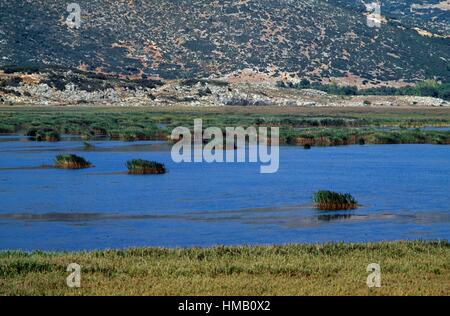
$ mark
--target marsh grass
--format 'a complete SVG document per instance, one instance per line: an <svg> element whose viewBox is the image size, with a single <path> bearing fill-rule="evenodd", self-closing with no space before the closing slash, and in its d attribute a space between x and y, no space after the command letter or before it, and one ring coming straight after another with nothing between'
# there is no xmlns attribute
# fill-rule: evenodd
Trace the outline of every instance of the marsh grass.
<svg viewBox="0 0 450 316"><path fill-rule="evenodd" d="M40 135L42 134L38 134L37 136L37 140L44 140L48 142L57 142L61 140L60 134L58 132L54 131L50 131Z"/></svg>
<svg viewBox="0 0 450 316"><path fill-rule="evenodd" d="M14 125L5 125L0 123L0 134L6 134L13 133L17 130L16 129Z"/></svg>
<svg viewBox="0 0 450 316"><path fill-rule="evenodd" d="M130 108L119 109L105 108L83 108L81 113L79 109L31 108L14 108L0 109L0 129L6 132L23 130L46 131L52 130L57 133L80 135L87 140L92 139L100 135L116 140L136 141L145 140L167 140L173 128L180 126L193 127L193 120L201 115L205 128L213 126L223 128L230 126L273 126L280 127L280 143L304 146L306 143L315 146L331 146L359 144L362 140L367 144L408 144L412 143L443 144L450 144L450 131L412 130L388 130L380 131L379 127L419 127L428 126L443 127L450 126L450 112L445 109L383 109L382 114L376 109L296 109L263 107L246 109L237 107L232 112L226 109L166 109ZM46 141L46 136L42 135L41 139Z"/></svg>
<svg viewBox="0 0 450 316"><path fill-rule="evenodd" d="M166 173L166 170L165 165L154 161L150 161L138 159L134 159L136 160L131 160L127 162L128 173L130 174L137 175L158 174L162 174Z"/></svg>
<svg viewBox="0 0 450 316"><path fill-rule="evenodd" d="M56 168L65 169L81 169L90 168L94 166L89 162L83 158L75 155L57 155L54 161L54 165Z"/></svg>
<svg viewBox="0 0 450 316"><path fill-rule="evenodd" d="M112 130L108 133L111 139L116 140L131 141L160 140L164 140L168 137L164 133L160 131L156 128L142 128L140 125L135 128L116 129Z"/></svg>
<svg viewBox="0 0 450 316"><path fill-rule="evenodd" d="M446 241L436 242L393 242L354 244L335 243L325 244L270 246L251 246L173 249L157 248L142 248L85 252L20 252L14 251L0 252L0 295L227 295L439 295L449 295L450 269L448 262L450 255L450 244ZM382 287L369 290L366 284L368 274L366 270L369 263L379 263L382 270ZM74 262L81 265L81 288L67 288L66 279L69 274L66 270L68 265Z"/></svg>
<svg viewBox="0 0 450 316"><path fill-rule="evenodd" d="M30 136L32 140L38 141L39 142L43 141L52 142L56 142L60 141L61 138L59 133L52 129L44 128L42 129L30 129L26 134L26 136Z"/></svg>
<svg viewBox="0 0 450 316"><path fill-rule="evenodd" d="M281 142L293 145L298 145L303 146L307 144L318 146L331 146L375 144L450 144L450 131L438 131L414 129L387 130L383 131L367 128L357 128L352 129L346 128L315 128L300 131L289 129L281 130Z"/></svg>
<svg viewBox="0 0 450 316"><path fill-rule="evenodd" d="M350 210L355 209L359 206L356 200L353 196L349 194L345 194L329 191L319 191L314 194L314 200L316 207L321 210L331 211L342 210Z"/></svg>

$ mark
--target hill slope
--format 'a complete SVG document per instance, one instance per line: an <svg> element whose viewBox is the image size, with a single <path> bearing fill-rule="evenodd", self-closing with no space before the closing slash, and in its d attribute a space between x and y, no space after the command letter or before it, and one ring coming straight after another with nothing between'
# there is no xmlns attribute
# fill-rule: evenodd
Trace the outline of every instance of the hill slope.
<svg viewBox="0 0 450 316"><path fill-rule="evenodd" d="M450 82L450 39L422 37L416 31L392 22L384 23L381 29L367 27L365 18L360 9L354 9L346 0L300 0L294 1L250 0L140 0L115 1L101 0L78 0L82 10L82 23L80 29L69 29L65 24L67 1L56 0L16 1L0 0L0 66L11 65L57 65L67 67L78 67L84 70L139 76L144 75L168 79L192 77L225 77L234 74L240 75L243 69L250 69L262 79L273 77L284 79L306 77L312 79L349 76L368 79L372 81L405 80L409 81L435 77Z"/></svg>
<svg viewBox="0 0 450 316"><path fill-rule="evenodd" d="M433 35L439 37L445 37L450 38L450 0L404 0L400 1L396 0L379 0L382 15L386 17L390 20L399 23L403 26L410 29L420 29L427 32L428 36ZM376 2L374 0L327 0L337 6L344 7L350 10L362 13L366 10L364 3Z"/></svg>

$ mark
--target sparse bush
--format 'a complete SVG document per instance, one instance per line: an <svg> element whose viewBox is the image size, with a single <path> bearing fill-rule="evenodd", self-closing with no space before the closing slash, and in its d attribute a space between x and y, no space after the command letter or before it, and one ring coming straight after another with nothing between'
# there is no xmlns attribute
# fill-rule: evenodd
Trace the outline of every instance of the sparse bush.
<svg viewBox="0 0 450 316"><path fill-rule="evenodd" d="M299 86L303 88L309 88L311 84L309 80L307 79L303 79L299 82Z"/></svg>

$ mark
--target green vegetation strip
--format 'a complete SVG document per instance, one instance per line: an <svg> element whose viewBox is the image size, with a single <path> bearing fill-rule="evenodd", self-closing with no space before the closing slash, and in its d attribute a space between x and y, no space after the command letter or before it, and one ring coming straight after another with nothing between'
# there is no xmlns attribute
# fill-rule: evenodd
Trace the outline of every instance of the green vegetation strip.
<svg viewBox="0 0 450 316"><path fill-rule="evenodd" d="M329 94L350 96L359 95L377 95L400 96L417 96L441 98L445 100L450 100L450 83L440 83L434 80L426 80L419 82L414 85L398 88L381 86L373 88L359 89L355 86L340 86L335 82L330 84L312 83L308 79L304 79L296 84L289 82L278 82L277 86L284 88L307 89L314 89L326 92Z"/></svg>
<svg viewBox="0 0 450 316"><path fill-rule="evenodd" d="M149 248L72 253L18 252L0 252L0 295L450 295L450 245L447 241L437 242L400 242L384 243L266 246L254 246L176 249ZM370 263L377 263L381 265L382 288L369 289L366 284L368 274L366 270ZM81 287L72 289L66 286L67 266L71 263L78 263L81 267Z"/></svg>
<svg viewBox="0 0 450 316"><path fill-rule="evenodd" d="M245 127L254 126L280 127L281 144L328 146L355 144L394 144L413 143L450 144L450 131L422 130L414 128L429 126L450 126L450 111L440 110L384 110L380 112L368 109L359 111L351 110L322 109L318 110L298 109L281 109L275 110L270 108L254 109L243 109L239 107L225 108L209 110L195 109L181 110L161 109L155 110L144 108L137 109L97 108L82 109L28 108L0 108L0 133L19 133L31 135L38 140L57 141L60 134L80 135L85 139L93 139L99 136L128 141L145 140L167 140L174 128L180 126L193 127L194 118L202 118L204 128L213 126L221 128L241 126Z"/></svg>
<svg viewBox="0 0 450 316"><path fill-rule="evenodd" d="M288 129L283 131L280 136L280 143L284 143L292 145L306 145L306 144L318 146L332 146L364 144L450 144L450 131L443 131L412 129L390 130L363 129L333 128L324 129L319 127L315 129L310 129L298 130Z"/></svg>

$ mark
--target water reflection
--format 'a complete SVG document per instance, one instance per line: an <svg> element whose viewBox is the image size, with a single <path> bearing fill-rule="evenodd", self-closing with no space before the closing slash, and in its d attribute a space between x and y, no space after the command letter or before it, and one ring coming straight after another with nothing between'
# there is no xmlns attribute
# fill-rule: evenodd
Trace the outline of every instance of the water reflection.
<svg viewBox="0 0 450 316"><path fill-rule="evenodd" d="M318 221L330 222L332 221L345 220L350 219L355 215L353 214L323 214L318 216L317 217Z"/></svg>

